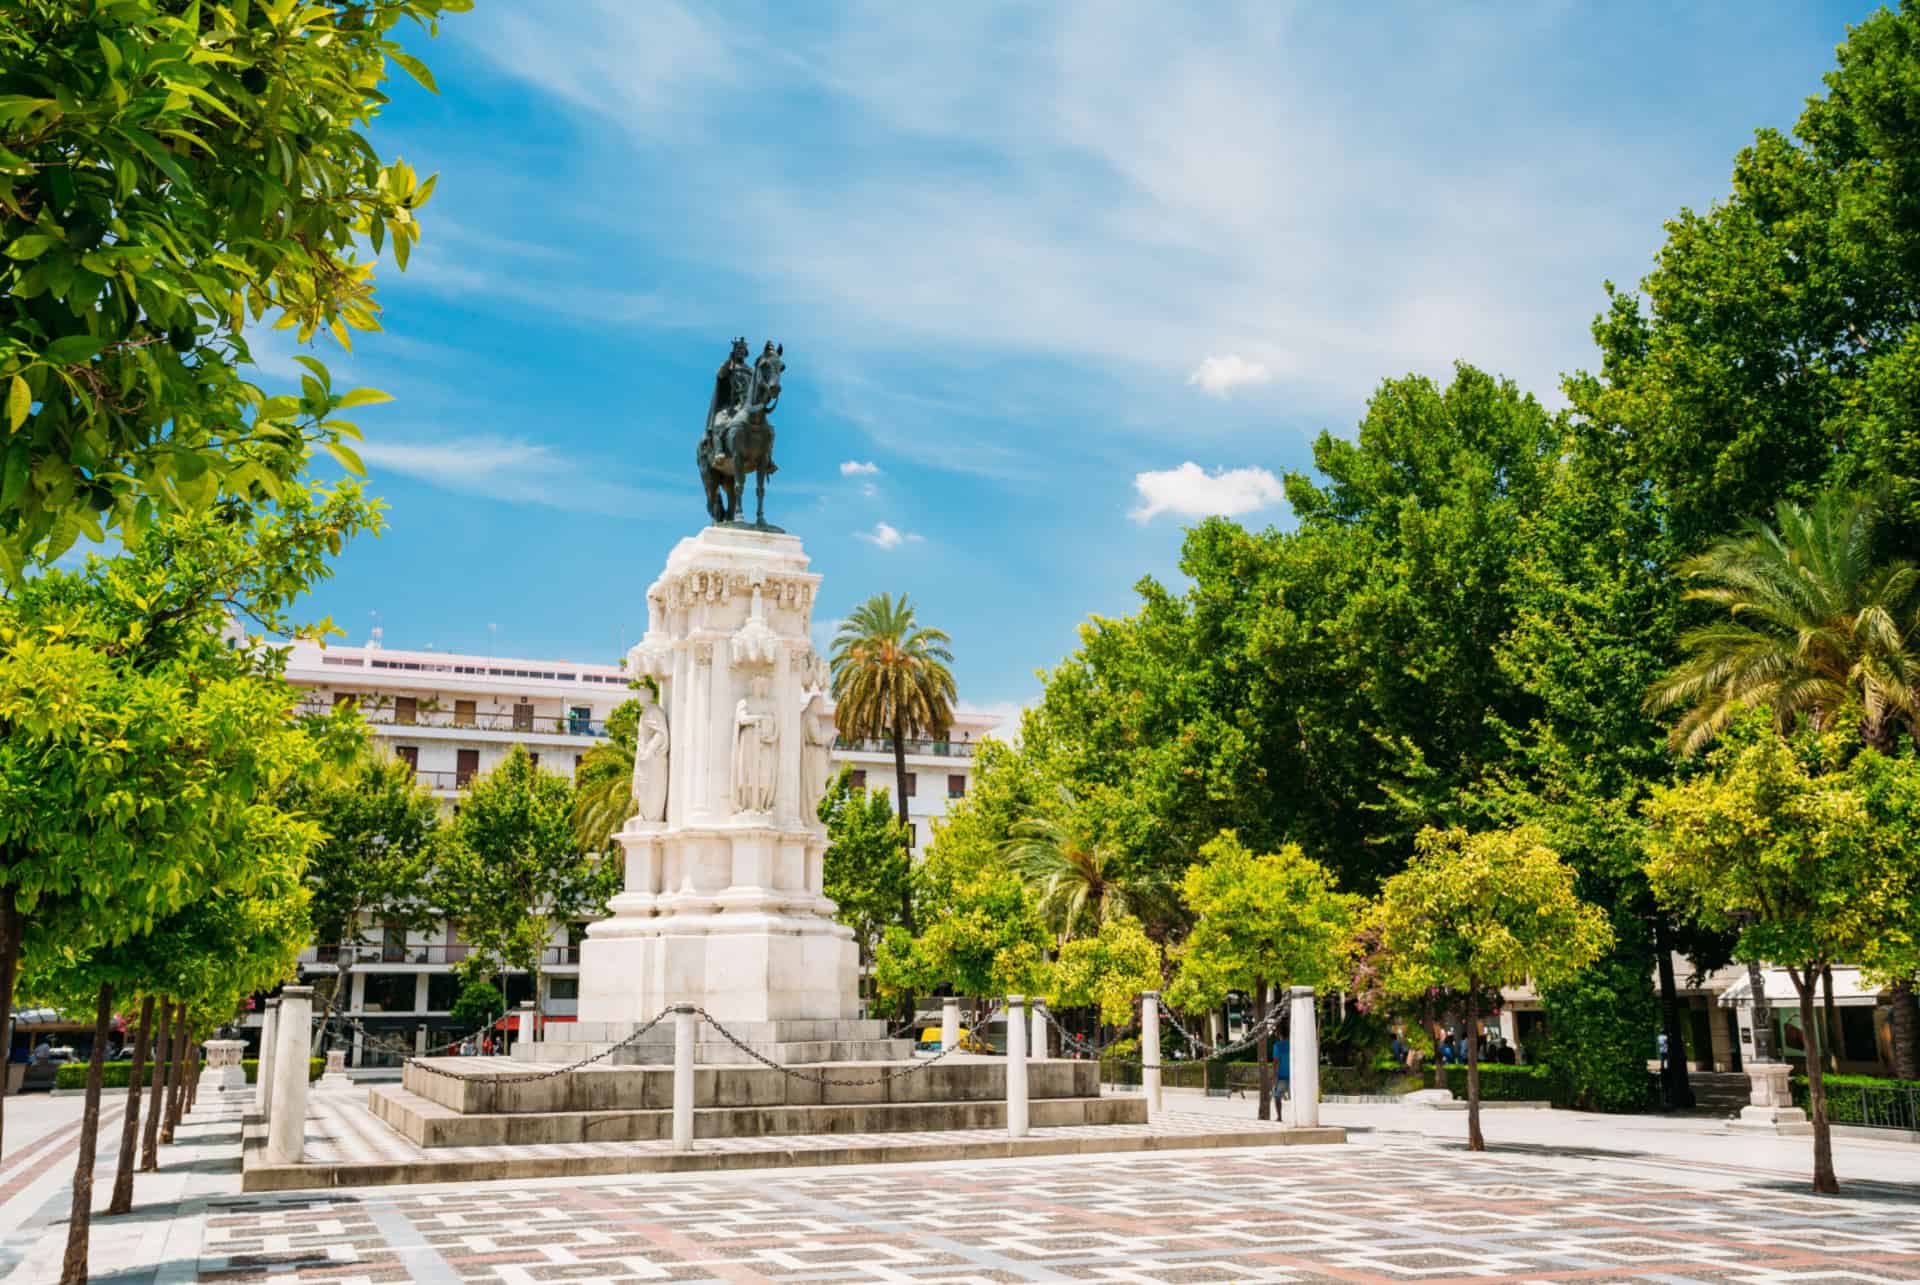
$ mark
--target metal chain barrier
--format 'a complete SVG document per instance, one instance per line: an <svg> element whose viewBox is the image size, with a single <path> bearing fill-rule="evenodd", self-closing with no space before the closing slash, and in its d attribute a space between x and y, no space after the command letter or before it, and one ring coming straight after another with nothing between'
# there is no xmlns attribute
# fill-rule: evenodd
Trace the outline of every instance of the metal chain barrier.
<svg viewBox="0 0 1920 1285"><path fill-rule="evenodd" d="M623 1048L635 1043L672 1014L675 1006L669 1005L653 1018L620 1041L597 1053L570 1064L559 1066L545 1071L512 1076L486 1076L486 1082L497 1084L519 1084L543 1081L601 1062ZM423 1071L447 1078L464 1079L475 1078L435 1066L416 1057L409 1057L405 1065L418 1067Z"/></svg>
<svg viewBox="0 0 1920 1285"><path fill-rule="evenodd" d="M1240 1040L1232 1043L1215 1046L1194 1036L1179 1019L1170 1007L1162 1005L1160 1012L1204 1060L1218 1059L1252 1046L1269 1031L1277 1026L1280 1016L1277 1006L1247 1031Z"/></svg>
<svg viewBox="0 0 1920 1285"><path fill-rule="evenodd" d="M1130 1026L1103 1045L1096 1044L1069 1031L1059 1020L1050 1007L1043 1005L1039 1008L1045 1020L1060 1036L1063 1047L1068 1047L1097 1059L1106 1056L1105 1050L1126 1038L1135 1029Z"/></svg>
<svg viewBox="0 0 1920 1285"><path fill-rule="evenodd" d="M728 1030L702 1008L696 1008L695 1013L724 1039L756 1062L795 1079L835 1087L865 1087L916 1074L960 1049L959 1043L930 1057L913 1061L902 1068L870 1077L853 1079L803 1071L779 1063L764 1055ZM976 1028L987 1026L1005 1008L1004 1004L996 1004L983 1021L976 1023Z"/></svg>

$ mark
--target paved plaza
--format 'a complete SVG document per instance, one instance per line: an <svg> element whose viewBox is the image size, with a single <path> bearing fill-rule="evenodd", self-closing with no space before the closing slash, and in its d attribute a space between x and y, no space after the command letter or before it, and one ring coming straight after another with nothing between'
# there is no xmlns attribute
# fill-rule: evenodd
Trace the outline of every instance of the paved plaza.
<svg viewBox="0 0 1920 1285"><path fill-rule="evenodd" d="M1007 1282L1453 1281L1658 1279L1667 1281L1920 1280L1920 1146L1844 1138L1836 1144L1845 1195L1833 1200L1806 1195L1806 1142L1725 1135L1711 1122L1508 1111L1488 1113L1489 1154L1464 1152L1460 1114L1331 1104L1326 1115L1352 1131L1349 1145L685 1175L649 1175L251 1195L239 1192L238 1120L224 1115L187 1124L162 1174L143 1177L135 1215L95 1221L94 1278L114 1282L305 1281ZM7 1281L49 1281L57 1277L79 1105L74 1099L10 1099L6 1159L0 1166L0 1270ZM1250 1104L1189 1098L1183 1109L1246 1118ZM109 1103L100 1162L111 1166L120 1104Z"/></svg>

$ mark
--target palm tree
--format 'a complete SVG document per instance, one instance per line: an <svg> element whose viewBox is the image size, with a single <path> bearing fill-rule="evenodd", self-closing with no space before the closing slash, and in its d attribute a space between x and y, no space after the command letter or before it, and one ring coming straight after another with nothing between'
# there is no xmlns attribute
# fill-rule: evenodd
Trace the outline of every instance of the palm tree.
<svg viewBox="0 0 1920 1285"><path fill-rule="evenodd" d="M1121 869L1121 856L1113 847L1095 841L1075 818L1077 807L1072 791L1060 786L1056 808L1033 808L1011 826L1003 851L1010 865L1035 893L1042 914L1062 942L1069 940L1082 925L1096 928L1109 920L1129 916L1143 919L1158 905L1160 890L1145 881L1129 878Z"/></svg>
<svg viewBox="0 0 1920 1285"><path fill-rule="evenodd" d="M607 739L586 751L575 774L572 819L581 852L596 854L606 852L613 836L636 811L632 784L640 702L632 699L616 707L606 720Z"/></svg>
<svg viewBox="0 0 1920 1285"><path fill-rule="evenodd" d="M857 739L891 739L895 763L896 799L904 844L911 845L911 824L904 785L906 780L905 745L906 739L944 736L951 725L955 683L948 667L952 662L948 636L941 630L918 627L909 598L881 593L870 598L840 624L830 660L836 724L841 735ZM914 928L910 892L902 891L902 923L910 933Z"/></svg>
<svg viewBox="0 0 1920 1285"><path fill-rule="evenodd" d="M1903 728L1910 736L1920 732L1920 569L1905 560L1874 561L1872 543L1878 505L1867 499L1829 492L1807 509L1783 500L1771 526L1751 519L1744 530L1680 565L1678 574L1696 584L1685 597L1725 607L1729 618L1688 632L1680 640L1691 657L1653 688L1646 701L1652 712L1687 707L1673 733L1674 743L1691 755L1707 745L1743 706L1767 704L1785 727L1806 718L1819 727L1856 700L1864 710L1862 737L1872 748L1891 751Z"/></svg>
<svg viewBox="0 0 1920 1285"><path fill-rule="evenodd" d="M1829 491L1808 509L1784 500L1776 508L1774 526L1749 519L1744 530L1680 565L1679 573L1697 584L1685 596L1726 608L1729 619L1690 631L1680 641L1691 657L1652 689L1646 703L1651 711L1689 707L1673 731L1674 742L1691 755L1709 743L1743 706L1768 704L1784 728L1804 719L1821 727L1855 703L1862 709L1862 740L1874 749L1890 753L1902 734L1920 736L1920 568L1903 559L1874 560L1873 538L1880 507L1871 499ZM1911 976L1891 986L1896 1075L1920 1075L1920 1008ZM1749 974L1758 997L1757 966Z"/></svg>

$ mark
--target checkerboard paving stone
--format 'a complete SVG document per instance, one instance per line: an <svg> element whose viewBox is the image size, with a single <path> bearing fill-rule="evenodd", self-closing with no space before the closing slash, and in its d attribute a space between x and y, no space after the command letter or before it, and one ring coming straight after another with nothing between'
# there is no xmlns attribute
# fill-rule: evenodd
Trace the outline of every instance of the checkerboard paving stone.
<svg viewBox="0 0 1920 1285"><path fill-rule="evenodd" d="M924 1282L1423 1282L1660 1280L1664 1282L1920 1281L1920 1189L1862 1185L1838 1199L1816 1199L1770 1177L1689 1189L1683 1167L1668 1177L1579 1160L1466 1152L1411 1139L1359 1147L1178 1153L851 1170L635 1177L227 1197L208 1207L200 1280L332 1283L401 1281Z"/></svg>

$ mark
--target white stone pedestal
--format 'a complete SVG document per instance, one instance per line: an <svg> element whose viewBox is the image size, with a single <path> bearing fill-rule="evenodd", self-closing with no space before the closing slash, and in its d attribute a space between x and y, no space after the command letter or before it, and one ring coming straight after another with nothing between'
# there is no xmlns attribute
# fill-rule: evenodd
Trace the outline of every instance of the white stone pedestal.
<svg viewBox="0 0 1920 1285"><path fill-rule="evenodd" d="M247 1085L242 1059L246 1046L245 1040L208 1040L203 1046L206 1054L205 1065L197 1081L197 1103L247 1102L252 1097L252 1086Z"/></svg>
<svg viewBox="0 0 1920 1285"><path fill-rule="evenodd" d="M1793 1104L1790 1089L1791 1065L1783 1062L1747 1062L1746 1070L1750 1078L1750 1104L1743 1108L1738 1119L1729 1122L1728 1128L1734 1131L1771 1133L1782 1136L1809 1136L1814 1129L1805 1111Z"/></svg>
<svg viewBox="0 0 1920 1285"><path fill-rule="evenodd" d="M581 951L578 1040L611 1040L675 1003L694 1003L730 1026L755 1023L770 1041L780 1041L782 1024L808 1024L807 1039L875 1039L877 1023L853 1022L859 1012L857 951L850 930L830 919L834 906L823 894L824 829L814 812L827 781L831 720L809 702L828 685L826 665L810 643L811 610L818 581L796 536L733 527L710 527L678 544L647 594L649 629L627 657L629 673L654 679L660 690L666 749L637 763L635 793L642 810L617 836L625 854L624 890L610 902L611 917L590 926ZM658 747L660 727L642 726L642 743Z"/></svg>
<svg viewBox="0 0 1920 1285"><path fill-rule="evenodd" d="M284 986L281 993L272 1071L268 1128L268 1153L276 1163L297 1164L303 1159L311 1040L312 988L308 986Z"/></svg>
<svg viewBox="0 0 1920 1285"><path fill-rule="evenodd" d="M339 1047L329 1048L326 1057L326 1064L322 1077L315 1086L316 1090L333 1091L350 1091L355 1088L355 1083L347 1073L346 1060L346 1049Z"/></svg>
<svg viewBox="0 0 1920 1285"><path fill-rule="evenodd" d="M1319 1094L1317 1012L1314 989L1309 986L1293 986L1291 990L1291 1008L1289 1037L1291 1101L1285 1105L1292 1110L1287 1122L1295 1127L1316 1127L1318 1123Z"/></svg>

